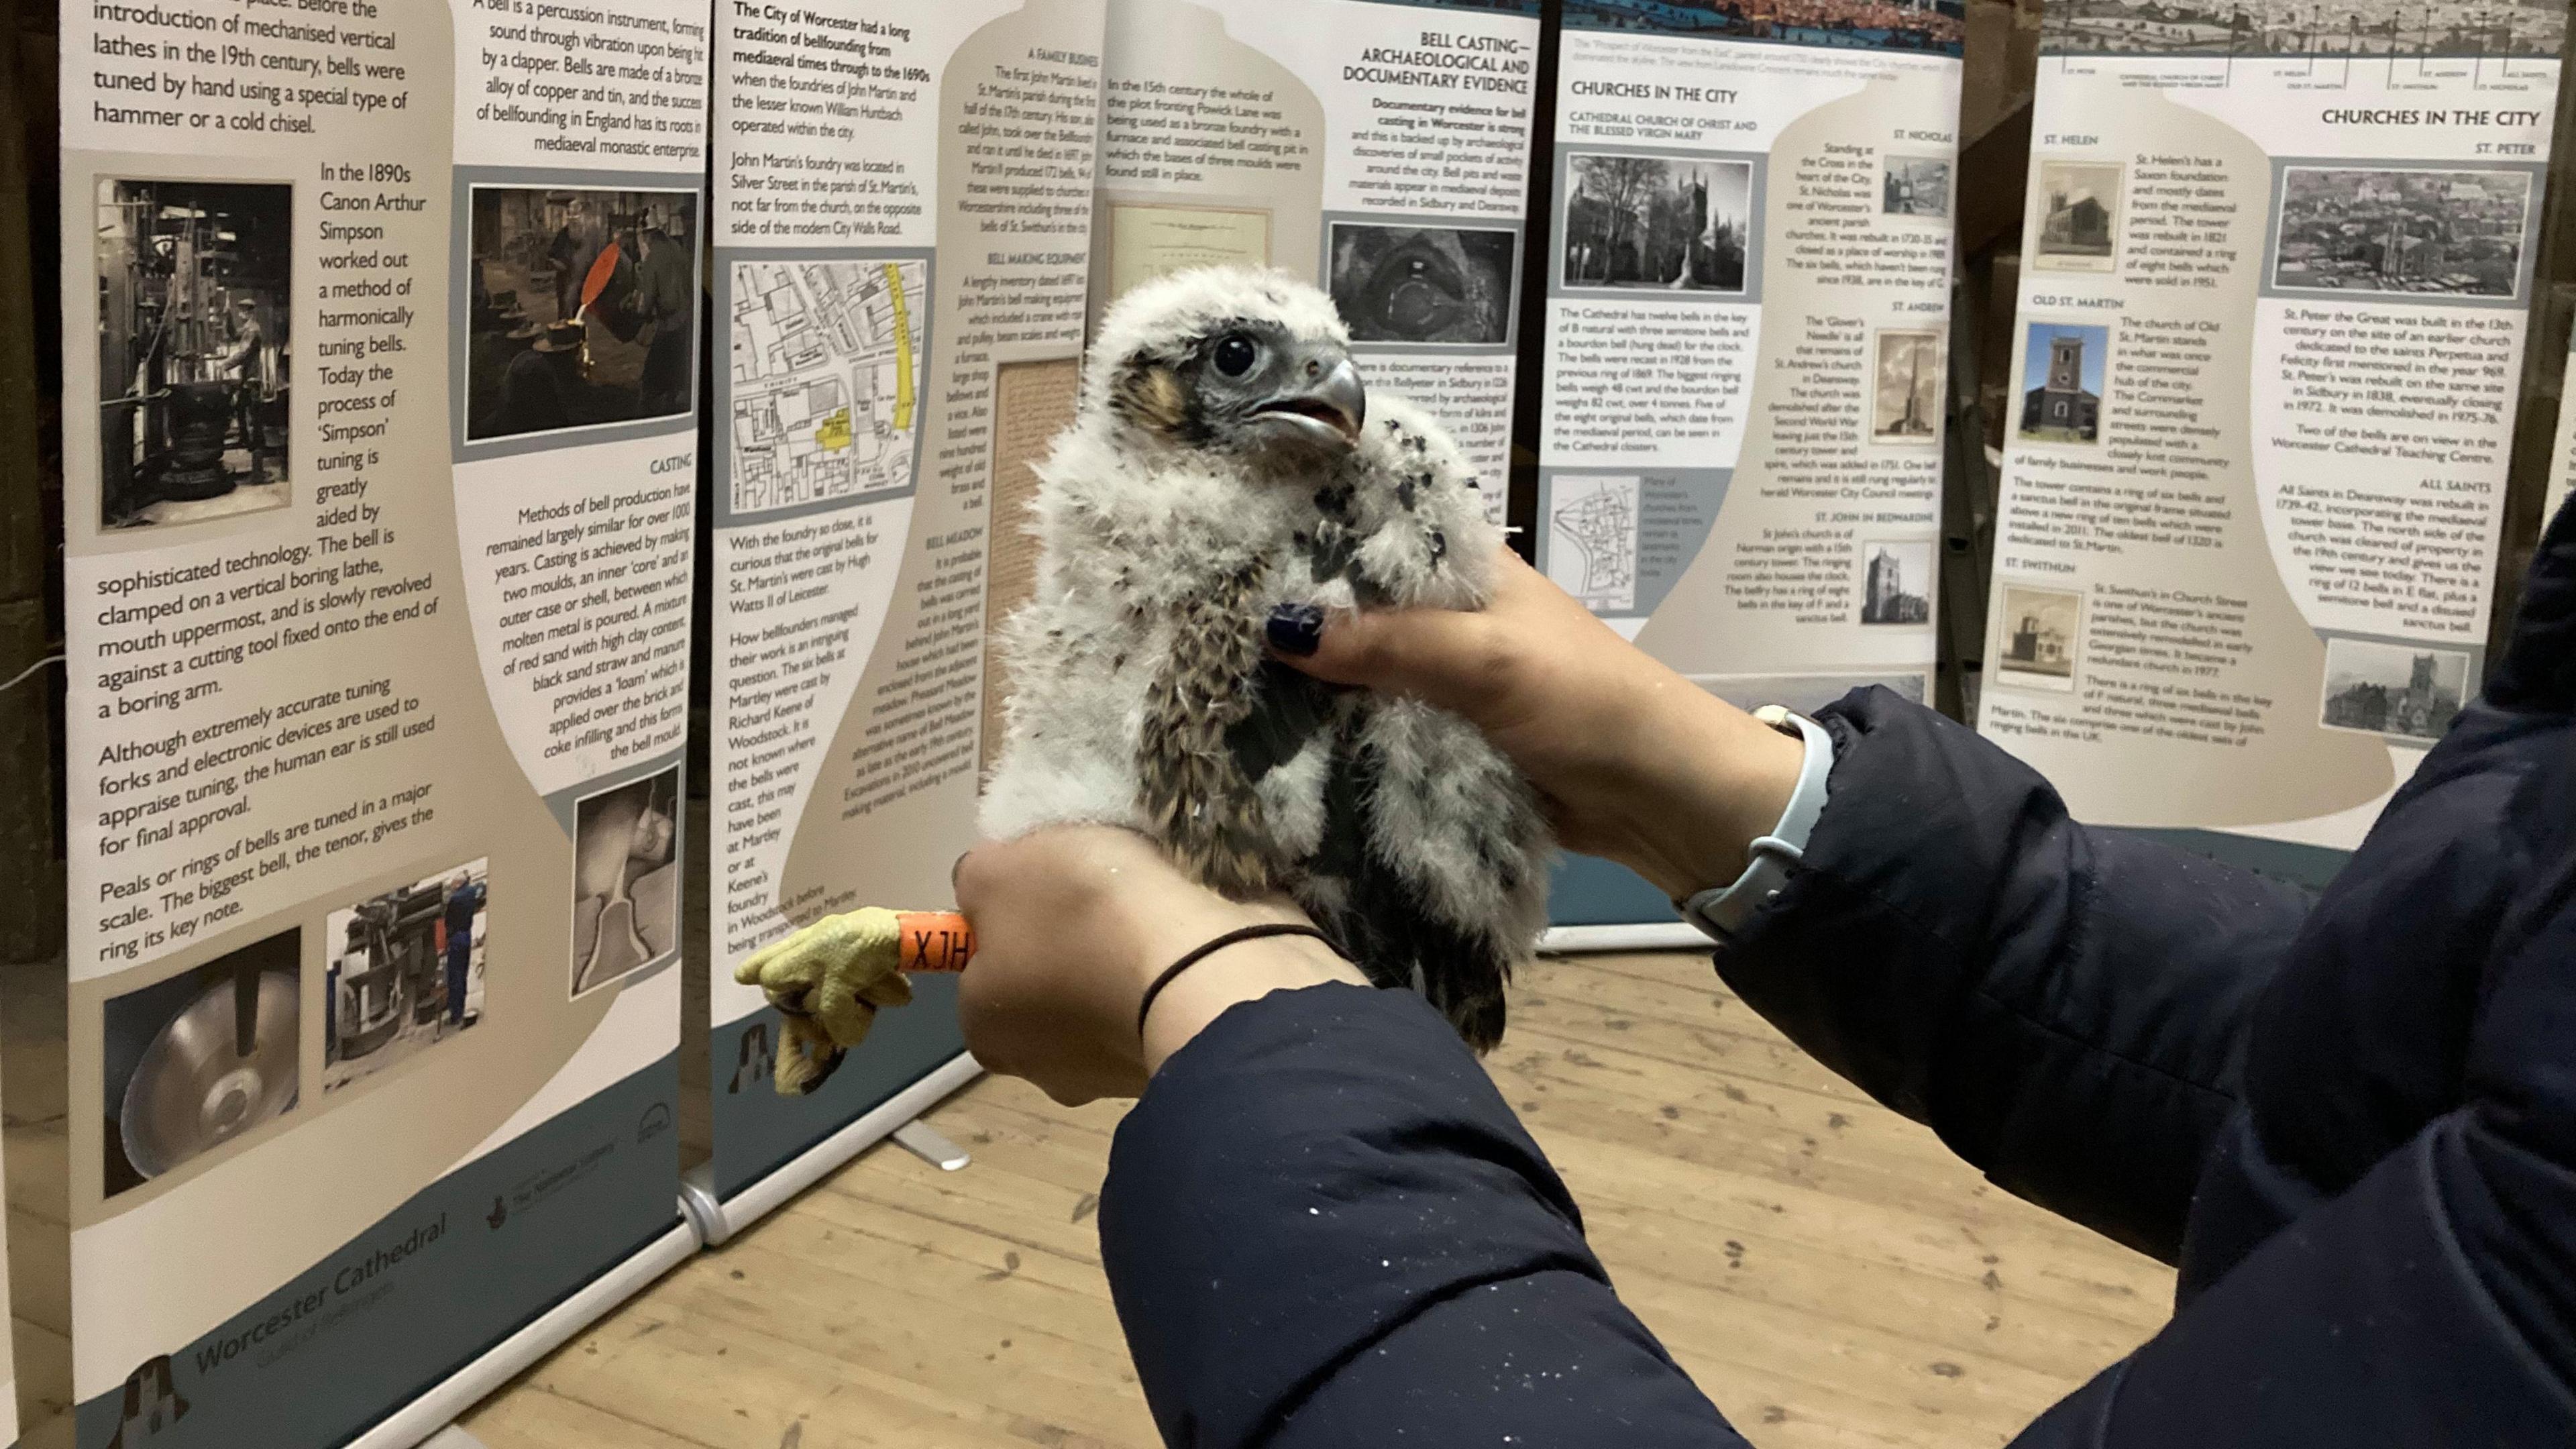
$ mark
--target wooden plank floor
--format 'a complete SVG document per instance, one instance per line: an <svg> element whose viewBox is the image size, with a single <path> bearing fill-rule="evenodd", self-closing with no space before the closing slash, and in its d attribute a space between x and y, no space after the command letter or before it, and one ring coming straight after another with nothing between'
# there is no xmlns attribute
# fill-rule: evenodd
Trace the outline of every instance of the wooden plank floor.
<svg viewBox="0 0 2576 1449"><path fill-rule="evenodd" d="M1592 1240L1627 1300L1740 1429L1765 1449L1996 1444L2161 1324L2173 1287L2169 1270L1993 1190L1919 1128L1877 1107L1799 1053L1717 985L1703 956L1584 957L1540 963L1515 998L1511 1035L1488 1065L1582 1202ZM1151 1446L1156 1442L1127 1361L1098 1260L1093 1212L1120 1103L1063 1110L1021 1083L987 1078L931 1114L934 1124L973 1149L972 1167L945 1175L887 1143L720 1250L688 1263L482 1405L465 1425L494 1449L833 1449L843 1446Z"/></svg>

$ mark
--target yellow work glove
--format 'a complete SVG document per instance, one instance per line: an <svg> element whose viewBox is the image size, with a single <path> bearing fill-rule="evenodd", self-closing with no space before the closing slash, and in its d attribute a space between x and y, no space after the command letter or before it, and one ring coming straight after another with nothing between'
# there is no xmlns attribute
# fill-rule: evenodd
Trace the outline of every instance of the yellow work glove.
<svg viewBox="0 0 2576 1449"><path fill-rule="evenodd" d="M776 1088L783 1095L801 1095L813 1089L836 1067L842 1054L864 1041L879 1007L899 1007L912 1001L912 990L901 969L902 927L897 911L872 907L823 918L754 954L735 969L737 983L759 987L786 1019L773 1075Z"/></svg>

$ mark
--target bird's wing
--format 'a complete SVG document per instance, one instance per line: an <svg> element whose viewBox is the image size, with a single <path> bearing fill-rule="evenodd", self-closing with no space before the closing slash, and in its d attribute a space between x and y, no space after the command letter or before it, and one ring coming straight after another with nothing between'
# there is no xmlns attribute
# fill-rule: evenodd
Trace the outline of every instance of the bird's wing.
<svg viewBox="0 0 2576 1449"><path fill-rule="evenodd" d="M1511 968L1531 955L1542 923L1552 841L1533 790L1465 720L1414 702L1362 694L1340 702L1323 789L1320 838L1295 886L1300 900L1374 982L1417 988L1481 1052L1500 1040L1506 1017L1504 987ZM1489 599L1502 536L1486 514L1473 469L1444 430L1425 413L1400 399L1372 396L1362 444L1315 498L1317 521L1298 558L1319 601L1335 605L1479 608ZM1283 721L1257 732L1265 758L1283 753L1269 737L1296 738Z"/></svg>
<svg viewBox="0 0 2576 1449"><path fill-rule="evenodd" d="M1237 771L1256 786L1289 764L1332 727L1335 715L1335 688L1274 659L1262 659L1249 682L1249 709L1225 731L1225 745Z"/></svg>
<svg viewBox="0 0 2576 1449"><path fill-rule="evenodd" d="M1477 609L1490 598L1502 533L1487 517L1478 476L1452 438L1425 412L1401 398L1372 396L1364 438L1340 474L1338 503L1349 530L1340 561L1359 603Z"/></svg>
<svg viewBox="0 0 2576 1449"><path fill-rule="evenodd" d="M1487 887L1460 892L1436 873L1457 866L1458 832L1437 819L1430 839L1409 841L1399 833L1407 823L1424 823L1425 768L1441 762L1408 752L1404 741L1384 730L1384 714L1402 702L1372 701L1350 712L1341 727L1324 792L1322 841L1310 856L1294 893L1344 953L1378 986L1415 989L1449 1020L1469 1046L1482 1053L1499 1042L1506 1022L1505 985L1511 966L1528 955L1535 932L1513 944L1507 922L1474 918L1458 909L1460 896L1488 893L1495 872L1486 868ZM1425 866L1425 849L1448 859Z"/></svg>
<svg viewBox="0 0 2576 1449"><path fill-rule="evenodd" d="M1153 618L1122 596L1116 584L1117 553L1085 530L1082 518L1040 512L1041 580L1037 594L997 628L995 662L1004 696L1004 738L979 804L978 829L990 838L1007 839L1053 824L1101 824L1146 829L1138 779L1137 720L1159 650Z"/></svg>
<svg viewBox="0 0 2576 1449"><path fill-rule="evenodd" d="M1183 869L1220 892L1239 897L1264 893L1276 885L1283 861L1267 826L1257 778L1238 768L1233 735L1252 713L1251 683L1263 659L1257 596L1267 569L1248 564L1171 607L1166 646L1147 690L1137 749L1141 804L1152 831Z"/></svg>

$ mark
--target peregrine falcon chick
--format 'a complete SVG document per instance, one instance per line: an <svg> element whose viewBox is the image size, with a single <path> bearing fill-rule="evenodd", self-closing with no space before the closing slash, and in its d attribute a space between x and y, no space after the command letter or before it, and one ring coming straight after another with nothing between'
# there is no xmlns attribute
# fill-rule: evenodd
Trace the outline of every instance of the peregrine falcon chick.
<svg viewBox="0 0 2576 1449"><path fill-rule="evenodd" d="M1005 839L1049 823L1114 824L1147 833L1200 882L1238 898L1281 889L1294 897L1375 983L1419 989L1479 1051L1501 1038L1507 973L1530 955L1542 924L1552 842L1533 790L1466 720L1413 700L1325 685L1265 657L1264 625L1274 606L1480 608L1489 598L1502 537L1485 516L1476 479L1446 432L1413 405L1364 391L1343 323L1325 294L1280 273L1222 267L1181 273L1138 286L1111 308L1090 351L1077 415L1042 466L1033 516L1040 552L1036 597L1001 626L1001 652L1009 688L1005 745L981 804L982 830Z"/></svg>

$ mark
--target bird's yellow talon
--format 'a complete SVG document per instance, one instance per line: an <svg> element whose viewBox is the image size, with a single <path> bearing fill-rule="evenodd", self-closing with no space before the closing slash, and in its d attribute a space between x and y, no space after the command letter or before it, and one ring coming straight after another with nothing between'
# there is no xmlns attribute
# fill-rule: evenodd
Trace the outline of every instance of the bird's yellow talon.
<svg viewBox="0 0 2576 1449"><path fill-rule="evenodd" d="M901 973L901 918L893 910L871 907L820 919L750 957L735 969L737 983L758 987L787 1020L780 1039L774 1080L781 1094L800 1095L818 1085L842 1053L862 1043L879 1006L908 1004L912 993Z"/></svg>

